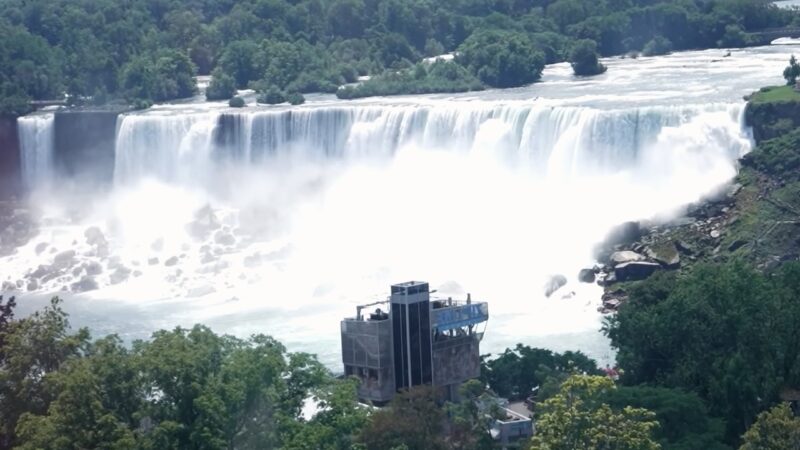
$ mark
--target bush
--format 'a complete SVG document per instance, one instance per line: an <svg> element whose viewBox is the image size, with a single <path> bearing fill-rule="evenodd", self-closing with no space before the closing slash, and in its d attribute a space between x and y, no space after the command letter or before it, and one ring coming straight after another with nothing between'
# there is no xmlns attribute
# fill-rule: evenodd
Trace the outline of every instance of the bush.
<svg viewBox="0 0 800 450"><path fill-rule="evenodd" d="M245 102L243 98L238 96L235 96L230 99L228 103L230 107L239 108L241 108L245 106Z"/></svg>
<svg viewBox="0 0 800 450"><path fill-rule="evenodd" d="M590 76L600 74L606 72L606 67L598 61L597 44L592 40L584 39L576 42L570 55L570 62L575 75L582 76Z"/></svg>
<svg viewBox="0 0 800 450"><path fill-rule="evenodd" d="M206 99L210 101L217 100L224 100L231 99L236 93L236 82L233 77L227 74L219 68L216 68L212 73L212 79L206 91Z"/></svg>
<svg viewBox="0 0 800 450"><path fill-rule="evenodd" d="M656 36L643 47L642 54L645 56L653 56L664 55L670 53L672 49L672 43L667 39L662 36Z"/></svg>
<svg viewBox="0 0 800 450"><path fill-rule="evenodd" d="M304 103L305 103L305 99L303 95L301 93L297 92L292 92L287 95L286 100L287 101L292 105L300 105Z"/></svg>
<svg viewBox="0 0 800 450"><path fill-rule="evenodd" d="M260 103L273 105L282 103L286 102L286 97L275 85L268 89L268 90L257 97L257 102Z"/></svg>

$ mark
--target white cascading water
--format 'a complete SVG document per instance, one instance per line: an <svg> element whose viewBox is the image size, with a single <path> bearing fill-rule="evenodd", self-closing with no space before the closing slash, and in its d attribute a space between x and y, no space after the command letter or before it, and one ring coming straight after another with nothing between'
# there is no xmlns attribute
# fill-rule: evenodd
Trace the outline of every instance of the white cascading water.
<svg viewBox="0 0 800 450"><path fill-rule="evenodd" d="M728 52L716 49L649 58L604 60L609 72L597 77L575 79L568 64L548 66L541 82L525 88L448 96L404 97L345 102L313 96L301 107L226 108L222 102L164 105L118 118L113 188L72 202L55 195L33 196L46 221L37 237L0 262L4 280L25 286L32 269L52 263L59 252L74 248L77 270L44 279L19 305L33 309L55 292L69 297L65 305L75 326L90 326L96 334L117 333L125 339L146 338L152 330L203 323L220 332L236 334L269 333L293 350L314 352L332 369L341 371L338 320L354 314L355 306L384 297L391 282L425 279L443 295L465 296L467 292L490 303L490 317L481 353L496 353L519 342L557 350L581 350L605 364L614 357L600 330L602 317L597 311L603 288L576 281L578 270L594 264L591 250L612 226L630 220L671 218L736 175L737 159L751 149L750 135L743 122L744 95L762 86L782 83L780 75L794 47L773 46ZM34 118L22 118L20 135L26 156L52 155L52 121L36 134ZM72 285L90 264L99 289L77 294ZM100 228L108 241L108 256L86 241L90 225ZM548 299L542 288L552 274L563 274L569 282ZM36 187L39 179L31 169L28 185Z"/></svg>
<svg viewBox="0 0 800 450"><path fill-rule="evenodd" d="M20 144L22 177L24 185L29 189L38 188L46 184L51 180L53 173L53 156L54 142L53 127L54 116L50 114L42 115L23 116L18 119L18 132Z"/></svg>
<svg viewBox="0 0 800 450"><path fill-rule="evenodd" d="M657 148L659 137L665 129L704 123L723 139L742 140L728 149L730 160L738 158L749 148L739 129L743 104L712 104L693 106L638 108L614 111L574 107L531 106L523 104L502 105L477 102L470 104L311 107L293 110L232 113L156 114L121 116L116 153L115 181L122 184L148 177L175 182L182 171L184 178L198 181L198 170L207 170L220 160L248 164L268 162L271 157L322 159L390 159L398 149L411 146L467 153L472 149L480 132L487 126L493 126L501 145L475 151L492 152L496 158L516 166L522 164L538 175L567 177L616 173L630 168L648 158L651 151L680 153L680 149Z"/></svg>

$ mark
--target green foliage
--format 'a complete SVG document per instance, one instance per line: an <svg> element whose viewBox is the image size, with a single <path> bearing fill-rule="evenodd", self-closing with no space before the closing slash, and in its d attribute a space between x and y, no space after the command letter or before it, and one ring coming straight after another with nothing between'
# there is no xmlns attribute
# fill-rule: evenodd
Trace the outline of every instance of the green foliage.
<svg viewBox="0 0 800 450"><path fill-rule="evenodd" d="M0 425L0 448L41 449L88 448L128 449L231 448L349 449L369 416L356 400L354 383L335 381L314 357L300 353L288 353L280 343L266 336L257 335L245 340L215 334L205 327L156 332L150 341L138 341L127 349L115 335L91 343L85 328L72 335L58 299L54 299L50 307L21 320L11 320L12 301L0 307ZM323 410L308 422L298 420L304 400L313 394L320 400Z"/></svg>
<svg viewBox="0 0 800 450"><path fill-rule="evenodd" d="M793 86L787 85L786 86L764 87L752 95L750 99L751 103L755 104L783 102L800 102L800 94L795 90Z"/></svg>
<svg viewBox="0 0 800 450"><path fill-rule="evenodd" d="M570 375L574 373L595 375L600 373L594 361L582 353L568 351L562 354L543 349L529 347L518 343L516 348L506 350L495 359L483 359L481 377L495 393L503 397L514 399L524 399L531 395L534 388L539 387L552 380L559 384Z"/></svg>
<svg viewBox="0 0 800 450"><path fill-rule="evenodd" d="M334 92L341 84L354 81L353 73L376 75L413 66L422 56L454 51L465 45L481 61L468 63L470 70L486 84L500 87L521 85L536 81L539 71L538 53L549 63L567 60L574 39L595 40L599 54L608 55L641 49L660 35L669 40L675 50L748 44L745 33L798 22L797 13L760 0L705 1L697 0L605 0L597 3L578 0L514 1L461 0L452 2L381 0L227 0L215 2L207 0L5 0L0 17L0 106L3 112L26 112L29 99L83 98L104 90L110 102L120 97L147 98L153 101L186 96L185 79L172 74L157 61L160 53L176 52L185 55L201 75L220 68L235 79L237 89L253 86L262 91L273 84L286 91L311 92ZM471 43L485 39L487 34L500 33L502 37L487 43L493 48L485 51Z"/></svg>
<svg viewBox="0 0 800 450"><path fill-rule="evenodd" d="M360 442L369 450L380 450L396 448L403 446L409 450L434 450L446 448L443 437L444 413L437 405L437 399L435 390L428 386L418 386L400 393L391 401L388 407L378 410L373 414L369 423L363 430L360 436Z"/></svg>
<svg viewBox="0 0 800 450"><path fill-rule="evenodd" d="M154 101L165 101L174 99L190 97L196 93L197 89L194 77L197 69L185 53L172 50L163 50L155 54L140 56L134 59L123 68L121 85L129 99L140 99Z"/></svg>
<svg viewBox="0 0 800 450"><path fill-rule="evenodd" d="M657 36L646 44L641 53L645 56L651 56L664 55L669 53L672 49L672 43L666 38L662 36Z"/></svg>
<svg viewBox="0 0 800 450"><path fill-rule="evenodd" d="M764 172L777 177L796 177L800 168L800 128L795 128L794 130L784 133L779 137L760 142L755 150L749 154L744 159L744 163Z"/></svg>
<svg viewBox="0 0 800 450"><path fill-rule="evenodd" d="M755 418L758 413L775 402L782 387L800 385L800 305L795 301L800 293L800 263L787 263L774 275L764 275L740 263L730 263L725 265L695 266L691 273L681 278L658 274L631 290L629 300L606 324L606 333L618 351L617 360L624 373L623 379L626 384L650 383L694 392L706 401L712 414L725 418L727 425L727 442L733 442Z"/></svg>
<svg viewBox="0 0 800 450"><path fill-rule="evenodd" d="M265 92L257 97L257 102L260 103L273 105L282 103L286 102L286 98L282 91L276 86L272 86Z"/></svg>
<svg viewBox="0 0 800 450"><path fill-rule="evenodd" d="M755 422L743 436L743 443L739 450L787 450L800 448L800 419L794 415L788 404L784 403L760 414Z"/></svg>
<svg viewBox="0 0 800 450"><path fill-rule="evenodd" d="M235 79L218 68L213 71L211 80L205 94L207 100L227 100L232 98L236 93L236 83Z"/></svg>
<svg viewBox="0 0 800 450"><path fill-rule="evenodd" d="M597 44L592 40L585 39L576 41L570 54L570 62L576 76L590 76L600 74L606 72L606 67L598 61Z"/></svg>
<svg viewBox="0 0 800 450"><path fill-rule="evenodd" d="M232 107L237 108L241 108L245 106L245 101L242 97L236 96L232 97L229 101L229 106Z"/></svg>
<svg viewBox="0 0 800 450"><path fill-rule="evenodd" d="M413 69L398 71L388 71L356 86L350 86L337 90L336 94L339 99L350 99L379 95L383 96L409 94L422 94L444 92L463 92L479 90L483 90L483 85L461 65L453 62L438 60L429 65L422 63L415 65Z"/></svg>
<svg viewBox="0 0 800 450"><path fill-rule="evenodd" d="M305 99L303 95L301 93L297 92L291 92L293 93L289 93L286 97L286 101L292 105L300 105L304 103L305 103Z"/></svg>
<svg viewBox="0 0 800 450"><path fill-rule="evenodd" d="M603 401L614 409L622 409L627 406L646 409L653 412L659 424L652 435L664 449L677 450L731 450L723 441L724 433L724 423L719 419L710 417L705 404L697 395L677 389L643 386L622 386L606 393Z"/></svg>
<svg viewBox="0 0 800 450"><path fill-rule="evenodd" d="M69 331L69 323L66 315L60 308L60 300L54 297L49 307L21 320L7 321L0 332L0 340L3 344L0 363L0 444L5 447L14 443L14 430L19 419L24 413L44 414L53 398L53 391L50 387L50 381L63 365L85 353L89 344L89 335L87 329L82 329L72 335Z"/></svg>
<svg viewBox="0 0 800 450"><path fill-rule="evenodd" d="M653 413L645 409L627 406L620 410L613 410L603 399L616 388L609 378L602 376L575 375L569 378L561 385L559 393L546 401L539 407L535 434L532 443L531 450L592 450L602 448L608 448L626 450L657 450L661 448L652 435L658 424Z"/></svg>
<svg viewBox="0 0 800 450"><path fill-rule="evenodd" d="M459 55L458 62L469 68L483 82L494 87L511 87L524 85L539 80L545 61L544 55L533 44L525 34L492 30L473 33L459 48Z"/></svg>
<svg viewBox="0 0 800 450"><path fill-rule="evenodd" d="M794 55L791 55L789 65L784 69L783 76L787 81L787 85L794 86L800 76L800 65L797 61Z"/></svg>

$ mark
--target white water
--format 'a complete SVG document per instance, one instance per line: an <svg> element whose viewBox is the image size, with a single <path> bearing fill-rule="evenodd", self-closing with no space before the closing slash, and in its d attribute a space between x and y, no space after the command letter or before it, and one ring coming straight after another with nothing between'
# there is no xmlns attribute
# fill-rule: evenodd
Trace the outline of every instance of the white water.
<svg viewBox="0 0 800 450"><path fill-rule="evenodd" d="M52 114L34 115L18 118L18 129L21 151L21 164L23 180L27 188L34 189L45 185L51 181L53 173L53 123L54 117Z"/></svg>
<svg viewBox="0 0 800 450"><path fill-rule="evenodd" d="M588 80L568 78L564 64L547 68L543 83L524 89L454 96L405 97L341 103L322 96L301 107L229 109L219 104L171 105L119 118L113 190L90 198L79 219L67 219L63 201L35 197L50 221L39 238L1 262L11 281L52 258L54 253L35 254L35 245L43 241L59 249L75 248L81 261L99 261L107 269L96 278L102 289L70 299L74 323L91 325L98 333L116 332L128 337L144 337L153 329L203 322L224 333L271 333L294 349L316 352L333 368L339 368L338 320L354 313L354 306L386 294L390 283L411 279L429 280L443 295L472 295L490 301L490 321L482 352L497 352L518 342L561 350L580 349L607 363L613 357L600 334L599 286L576 283L577 270L592 264L591 249L611 227L623 221L668 216L734 177L738 158L750 149L749 133L742 125L742 95L763 85L777 83L789 49L776 47L736 52L731 59L721 59L721 51L692 52L665 57L609 61L609 74ZM99 257L82 236L88 225L101 226L110 241L111 259ZM198 210L208 205L221 229L207 234L187 231L187 224L209 223L208 209L196 220ZM570 283L547 300L542 288L550 275L561 273ZM140 273L119 284L111 284L116 262ZM68 277L51 280L39 291L57 291L72 281ZM163 263L173 255L179 261L172 267Z"/></svg>

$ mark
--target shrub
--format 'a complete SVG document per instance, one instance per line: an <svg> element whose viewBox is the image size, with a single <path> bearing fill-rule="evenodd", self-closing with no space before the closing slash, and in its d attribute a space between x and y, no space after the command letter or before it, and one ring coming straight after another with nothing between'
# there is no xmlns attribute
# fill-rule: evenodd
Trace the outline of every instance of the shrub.
<svg viewBox="0 0 800 450"><path fill-rule="evenodd" d="M283 103L287 100L286 99L283 93L276 86L272 86L265 92L258 96L257 101L259 103L269 104L271 105Z"/></svg>
<svg viewBox="0 0 800 450"><path fill-rule="evenodd" d="M223 71L219 67L212 72L212 79L206 91L206 99L211 101L214 100L224 100L231 99L236 93L236 82L234 78Z"/></svg>
<svg viewBox="0 0 800 450"><path fill-rule="evenodd" d="M606 67L598 61L597 45L593 40L584 39L576 42L570 55L570 61L575 75L582 76L588 76L600 74L606 72Z"/></svg>
<svg viewBox="0 0 800 450"><path fill-rule="evenodd" d="M292 92L287 95L286 100L287 101L292 105L300 105L304 103L305 102L305 98L304 97L301 93L297 92Z"/></svg>
<svg viewBox="0 0 800 450"><path fill-rule="evenodd" d="M245 106L245 102L243 98L238 96L235 96L230 99L228 103L230 107L239 108L241 108Z"/></svg>

